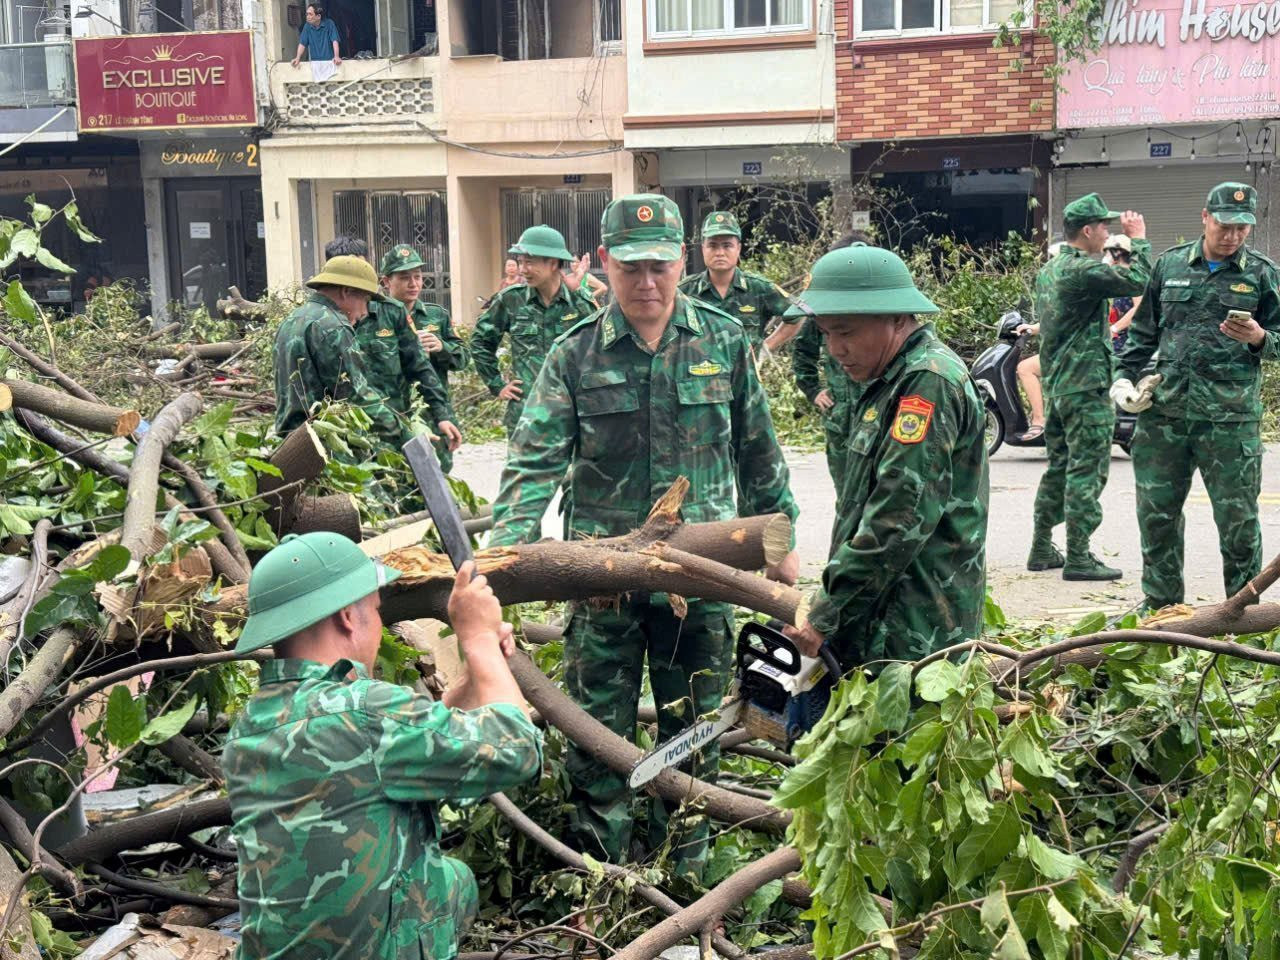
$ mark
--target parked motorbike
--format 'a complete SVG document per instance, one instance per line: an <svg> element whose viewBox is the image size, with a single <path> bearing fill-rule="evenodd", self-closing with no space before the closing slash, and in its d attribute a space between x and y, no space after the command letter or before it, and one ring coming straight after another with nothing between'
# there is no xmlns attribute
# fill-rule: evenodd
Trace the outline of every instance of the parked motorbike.
<svg viewBox="0 0 1280 960"><path fill-rule="evenodd" d="M992 455L1005 443L1014 446L1044 446L1043 433L1028 441L1021 437L1029 428L1029 421L1019 394L1016 369L1022 354L1021 346L1028 335L1017 331L1025 322L1019 311L1010 311L1001 316L998 326L998 342L985 350L972 365L971 373L983 397L986 408L986 442L988 454ZM1113 442L1128 454L1132 445L1136 416L1117 408Z"/></svg>

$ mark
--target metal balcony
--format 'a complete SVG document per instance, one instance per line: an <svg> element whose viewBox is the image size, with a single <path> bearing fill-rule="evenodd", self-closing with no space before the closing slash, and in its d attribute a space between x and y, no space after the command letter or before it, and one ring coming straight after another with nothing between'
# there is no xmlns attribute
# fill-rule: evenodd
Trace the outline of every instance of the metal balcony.
<svg viewBox="0 0 1280 960"><path fill-rule="evenodd" d="M74 77L71 40L61 40L43 42L0 45L0 107L5 108L67 105L74 102Z"/></svg>

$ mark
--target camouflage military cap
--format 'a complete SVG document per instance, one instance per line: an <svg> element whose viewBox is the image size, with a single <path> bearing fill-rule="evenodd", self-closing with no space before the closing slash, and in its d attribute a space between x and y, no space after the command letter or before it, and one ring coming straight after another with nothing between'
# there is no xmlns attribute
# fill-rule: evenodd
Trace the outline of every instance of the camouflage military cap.
<svg viewBox="0 0 1280 960"><path fill-rule="evenodd" d="M1256 225L1257 192L1251 185L1234 182L1225 182L1217 185L1209 192L1206 203L1206 210L1220 223L1226 225L1242 224Z"/></svg>
<svg viewBox="0 0 1280 960"><path fill-rule="evenodd" d="M572 260L573 256L567 248L563 235L553 227L540 223L524 230L514 247L519 255L542 257L563 260Z"/></svg>
<svg viewBox="0 0 1280 960"><path fill-rule="evenodd" d="M400 573L367 557L354 542L340 534L322 531L300 535L288 535L259 561L252 573L248 589L249 614L236 646L236 652L251 652L290 636L372 593L399 577Z"/></svg>
<svg viewBox="0 0 1280 960"><path fill-rule="evenodd" d="M1066 205L1063 212L1064 224L1069 227L1086 225L1090 223L1100 222L1117 219L1122 215L1118 212L1110 210L1100 196L1096 193L1090 193Z"/></svg>
<svg viewBox="0 0 1280 960"><path fill-rule="evenodd" d="M893 253L882 248L856 243L827 253L814 264L805 291L793 299L793 305L784 316L919 314L939 312L939 308L918 290L905 263Z"/></svg>
<svg viewBox="0 0 1280 960"><path fill-rule="evenodd" d="M306 282L306 286L313 288L324 286L348 287L375 295L380 292L378 278L371 265L364 258L348 255L334 256L326 261L321 271Z"/></svg>
<svg viewBox="0 0 1280 960"><path fill-rule="evenodd" d="M742 235L739 223L735 215L729 212L713 211L707 215L702 224L701 236L704 240L714 236L733 236L741 239Z"/></svg>
<svg viewBox="0 0 1280 960"><path fill-rule="evenodd" d="M394 273L415 269L424 266L424 262L418 252L411 246L402 244L389 249L381 259L379 269L381 276L388 276Z"/></svg>
<svg viewBox="0 0 1280 960"><path fill-rule="evenodd" d="M664 196L655 194L639 194L621 197L610 202L602 215L601 226L602 241L611 258L622 261L654 260L671 261L681 260L684 232L682 216L674 201Z"/></svg>

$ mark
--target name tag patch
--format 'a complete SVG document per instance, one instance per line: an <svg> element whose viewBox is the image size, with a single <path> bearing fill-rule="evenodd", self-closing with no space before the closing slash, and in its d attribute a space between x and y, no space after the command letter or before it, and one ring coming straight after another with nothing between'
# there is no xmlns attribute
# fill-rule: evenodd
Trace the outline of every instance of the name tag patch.
<svg viewBox="0 0 1280 960"><path fill-rule="evenodd" d="M1167 288L1172 287L1189 287L1192 282L1188 279L1180 279L1182 280L1171 279L1164 282L1163 286Z"/></svg>
<svg viewBox="0 0 1280 960"><path fill-rule="evenodd" d="M935 405L917 394L901 398L891 433L892 438L903 444L918 444L926 437L934 407Z"/></svg>
<svg viewBox="0 0 1280 960"><path fill-rule="evenodd" d="M690 365L689 371L691 375L698 376L710 376L718 374L724 369L722 365L711 361L703 361L699 363Z"/></svg>

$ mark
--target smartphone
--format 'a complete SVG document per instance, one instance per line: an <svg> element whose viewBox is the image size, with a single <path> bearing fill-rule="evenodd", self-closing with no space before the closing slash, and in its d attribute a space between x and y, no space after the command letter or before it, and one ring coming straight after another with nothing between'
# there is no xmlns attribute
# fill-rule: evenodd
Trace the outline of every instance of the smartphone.
<svg viewBox="0 0 1280 960"><path fill-rule="evenodd" d="M1246 323L1253 319L1251 312L1240 310L1229 310L1227 316L1227 321L1239 323Z"/></svg>

